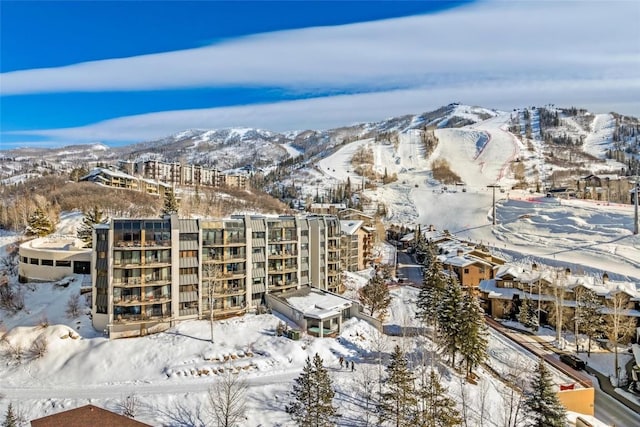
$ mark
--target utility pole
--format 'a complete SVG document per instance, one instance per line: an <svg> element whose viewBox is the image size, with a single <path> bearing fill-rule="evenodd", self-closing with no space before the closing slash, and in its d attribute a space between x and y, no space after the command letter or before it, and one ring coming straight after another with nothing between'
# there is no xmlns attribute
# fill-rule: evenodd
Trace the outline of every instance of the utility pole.
<svg viewBox="0 0 640 427"><path fill-rule="evenodd" d="M640 186L640 179L639 181L637 177L636 179L634 195L634 206L635 204L634 213L634 230L632 234L637 235L639 231L638 228L639 228L638 223L638 202Z"/></svg>
<svg viewBox="0 0 640 427"><path fill-rule="evenodd" d="M495 189L501 187L497 184L487 185L488 188L492 188L492 225L496 225L496 214L495 195Z"/></svg>

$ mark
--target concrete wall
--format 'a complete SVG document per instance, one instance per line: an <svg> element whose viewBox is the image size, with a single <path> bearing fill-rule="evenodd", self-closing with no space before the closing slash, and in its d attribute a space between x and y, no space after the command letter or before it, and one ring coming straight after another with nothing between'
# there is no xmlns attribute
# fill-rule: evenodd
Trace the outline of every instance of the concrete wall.
<svg viewBox="0 0 640 427"><path fill-rule="evenodd" d="M286 304L280 300L268 294L265 297L266 306L273 310L285 316L296 324L302 331L307 332L307 323L303 315L292 307Z"/></svg>

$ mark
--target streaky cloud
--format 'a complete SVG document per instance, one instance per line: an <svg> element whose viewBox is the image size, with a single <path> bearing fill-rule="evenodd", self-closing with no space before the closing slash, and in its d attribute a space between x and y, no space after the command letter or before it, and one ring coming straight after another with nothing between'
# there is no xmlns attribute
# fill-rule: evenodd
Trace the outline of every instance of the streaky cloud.
<svg viewBox="0 0 640 427"><path fill-rule="evenodd" d="M156 54L81 63L61 67L8 72L0 75L1 95L82 91L91 92L234 86L273 86L295 89L313 88L336 89L357 87L368 90L383 90L396 87L418 86L442 80L465 83L473 81L475 75L491 75L497 78L526 78L544 74L560 79L566 78L611 80L639 78L640 48L638 33L639 7L634 1L592 2L497 2L478 3L437 14L338 26L300 29L253 35L197 48Z"/></svg>
<svg viewBox="0 0 640 427"><path fill-rule="evenodd" d="M370 122L404 114L422 113L454 101L496 109L507 110L520 106L554 104L561 106L578 106L587 108L596 113L614 111L621 105L629 111L640 112L640 99L636 96L640 89L640 80L621 80L613 82L597 80L574 80L504 81L485 82L481 84L408 89L361 94L331 96L327 97L230 107L169 111L122 117L80 127L12 132L12 134L29 135L49 138L60 143L71 143L101 141L110 143L126 141L131 142L157 139L187 129L205 129L239 127L250 127L278 131L313 129L325 129L363 122Z"/></svg>

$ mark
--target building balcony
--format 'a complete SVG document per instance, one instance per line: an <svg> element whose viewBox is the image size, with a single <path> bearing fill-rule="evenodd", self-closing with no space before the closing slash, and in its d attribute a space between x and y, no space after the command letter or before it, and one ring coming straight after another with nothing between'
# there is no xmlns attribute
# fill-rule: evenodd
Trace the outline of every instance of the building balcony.
<svg viewBox="0 0 640 427"><path fill-rule="evenodd" d="M171 301L170 295L161 295L160 297L150 296L141 297L133 296L118 297L114 297L113 302L113 306L134 306L166 303Z"/></svg>
<svg viewBox="0 0 640 427"><path fill-rule="evenodd" d="M160 322L165 321L169 321L171 317L169 314L159 315L151 315L141 314L137 315L127 314L119 314L114 316L113 324L131 324L153 322L155 321Z"/></svg>
<svg viewBox="0 0 640 427"><path fill-rule="evenodd" d="M133 278L115 279L113 281L113 286L116 287L140 287L142 282L140 277L135 277L137 278Z"/></svg>
<svg viewBox="0 0 640 427"><path fill-rule="evenodd" d="M170 284L171 283L171 279L170 277L168 278L151 278L145 279L144 284L144 285L149 286L153 286Z"/></svg>
<svg viewBox="0 0 640 427"><path fill-rule="evenodd" d="M146 267L155 267L170 266L171 264L171 258L167 257L165 258L157 258L145 259L143 265Z"/></svg>
<svg viewBox="0 0 640 427"><path fill-rule="evenodd" d="M243 287L235 287L221 288L215 287L214 290L214 300L216 296L217 297L225 296L240 295L246 293L246 289Z"/></svg>
<svg viewBox="0 0 640 427"><path fill-rule="evenodd" d="M268 290L271 291L282 291L294 288L297 288L299 282L295 281L277 281L268 285Z"/></svg>

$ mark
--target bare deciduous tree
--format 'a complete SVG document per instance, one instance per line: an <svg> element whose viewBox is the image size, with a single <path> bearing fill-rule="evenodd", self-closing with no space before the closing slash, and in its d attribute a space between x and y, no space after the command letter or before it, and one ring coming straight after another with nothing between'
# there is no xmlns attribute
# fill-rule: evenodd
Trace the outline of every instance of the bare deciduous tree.
<svg viewBox="0 0 640 427"><path fill-rule="evenodd" d="M247 385L245 380L237 374L227 371L221 379L210 387L208 393L209 411L216 427L232 427L238 425L245 419L246 407L246 396Z"/></svg>
<svg viewBox="0 0 640 427"><path fill-rule="evenodd" d="M69 298L67 302L66 310L65 311L67 315L67 317L71 318L75 318L79 316L80 312L80 301L79 294L74 294L69 297Z"/></svg>
<svg viewBox="0 0 640 427"><path fill-rule="evenodd" d="M355 373L354 383L360 404L360 412L362 424L363 427L377 426L375 413L378 403L376 398L377 396L376 387L378 384L377 374L372 366L367 364L362 364Z"/></svg>
<svg viewBox="0 0 640 427"><path fill-rule="evenodd" d="M120 404L121 410L123 415L130 418L135 418L138 409L141 403L139 397L134 393L132 393L123 398Z"/></svg>
<svg viewBox="0 0 640 427"><path fill-rule="evenodd" d="M623 292L616 292L606 301L607 313L605 316L606 327L605 331L608 339L613 347L615 357L614 358L615 379L619 385L620 379L620 372L618 354L618 344L625 341L632 336L635 329L635 318L626 315L625 311L628 309L629 301L629 296Z"/></svg>
<svg viewBox="0 0 640 427"><path fill-rule="evenodd" d="M34 340L29 349L29 354L31 358L36 359L43 357L46 353L48 349L48 341L45 336L40 336Z"/></svg>

